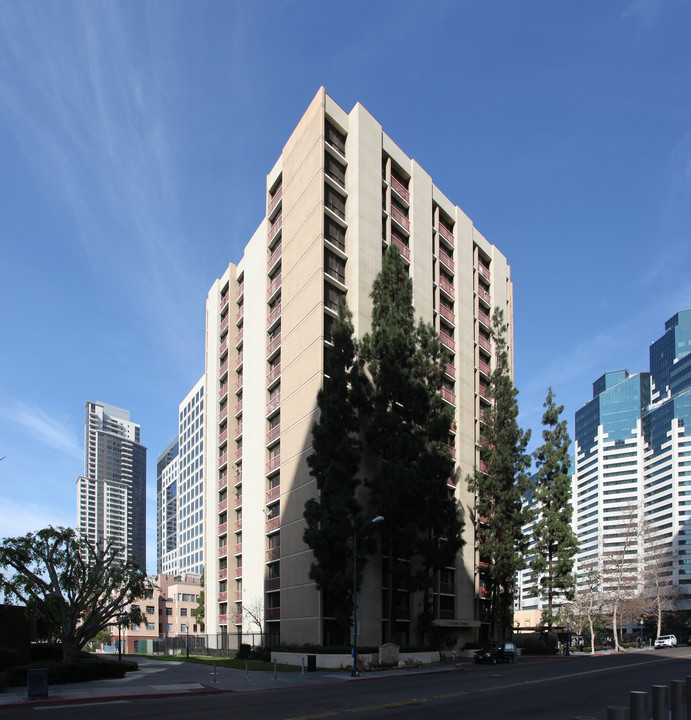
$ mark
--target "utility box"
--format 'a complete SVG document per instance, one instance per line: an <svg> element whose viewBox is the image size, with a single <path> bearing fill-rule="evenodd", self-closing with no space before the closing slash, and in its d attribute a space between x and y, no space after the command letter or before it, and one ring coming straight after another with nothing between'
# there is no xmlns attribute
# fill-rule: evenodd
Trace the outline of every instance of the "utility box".
<svg viewBox="0 0 691 720"><path fill-rule="evenodd" d="M27 694L29 698L44 697L48 696L48 668L34 668L27 670Z"/></svg>

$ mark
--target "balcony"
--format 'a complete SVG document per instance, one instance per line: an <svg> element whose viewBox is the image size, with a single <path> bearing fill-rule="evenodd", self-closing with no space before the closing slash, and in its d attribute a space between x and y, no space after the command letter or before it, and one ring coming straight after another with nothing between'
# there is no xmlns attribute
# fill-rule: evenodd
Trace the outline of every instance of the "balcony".
<svg viewBox="0 0 691 720"><path fill-rule="evenodd" d="M239 578L242 577L242 566L237 566L239 567L235 567L234 572L234 576L235 578Z"/></svg>
<svg viewBox="0 0 691 720"><path fill-rule="evenodd" d="M440 287L442 291L446 293L451 299L455 299L455 294L453 286L449 281L442 277L440 277L439 282Z"/></svg>
<svg viewBox="0 0 691 720"><path fill-rule="evenodd" d="M283 243L279 242L271 254L269 258L267 268L268 272L270 272L281 258L282 254L282 244Z"/></svg>
<svg viewBox="0 0 691 720"><path fill-rule="evenodd" d="M270 400L267 404L266 414L268 415L274 412L280 405L280 393L270 399Z"/></svg>
<svg viewBox="0 0 691 720"><path fill-rule="evenodd" d="M235 429L235 434L234 436L236 440L240 438L242 436L243 428L243 424L239 422Z"/></svg>
<svg viewBox="0 0 691 720"><path fill-rule="evenodd" d="M234 509L238 509L242 507L242 494L238 494L234 499Z"/></svg>
<svg viewBox="0 0 691 720"><path fill-rule="evenodd" d="M489 377L491 374L491 367L488 363L481 359L478 359L478 367L480 371L484 374Z"/></svg>
<svg viewBox="0 0 691 720"><path fill-rule="evenodd" d="M454 476L451 476L447 478L447 487L448 487L455 490L456 486L456 480Z"/></svg>
<svg viewBox="0 0 691 720"><path fill-rule="evenodd" d="M243 383L243 378L241 375L236 381L235 386L235 390L236 396L240 392L242 391Z"/></svg>
<svg viewBox="0 0 691 720"><path fill-rule="evenodd" d="M265 609L265 618L267 621L276 620L280 620L280 607L270 607Z"/></svg>
<svg viewBox="0 0 691 720"><path fill-rule="evenodd" d="M227 624L228 618L227 614L219 614L218 619L220 625L224 625Z"/></svg>
<svg viewBox="0 0 691 720"><path fill-rule="evenodd" d="M229 324L229 315L227 314L221 319L220 328L220 333L222 334L228 328Z"/></svg>
<svg viewBox="0 0 691 720"><path fill-rule="evenodd" d="M454 263L450 255L448 255L445 251L440 248L439 251L439 259L441 263L443 263L452 273L454 270Z"/></svg>
<svg viewBox="0 0 691 720"><path fill-rule="evenodd" d="M266 215L270 217L273 211L278 205L282 198L282 185L279 185L274 194L270 199Z"/></svg>
<svg viewBox="0 0 691 720"><path fill-rule="evenodd" d="M235 625L241 625L242 623L242 612L237 612L233 614L233 620Z"/></svg>
<svg viewBox="0 0 691 720"><path fill-rule="evenodd" d="M486 587L482 586L481 585L478 589L478 597L482 598L486 598L487 596L487 591Z"/></svg>
<svg viewBox="0 0 691 720"><path fill-rule="evenodd" d="M455 434L457 429L457 425L455 420L453 421L452 422L449 431L451 433Z"/></svg>
<svg viewBox="0 0 691 720"><path fill-rule="evenodd" d="M442 303L439 308L440 315L451 324L455 325L455 316L453 310L447 306Z"/></svg>
<svg viewBox="0 0 691 720"><path fill-rule="evenodd" d="M225 429L219 433L218 443L219 445L223 443L227 440L228 434L228 433L227 429Z"/></svg>
<svg viewBox="0 0 691 720"><path fill-rule="evenodd" d="M229 476L225 475L219 479L218 484L218 489L221 490L226 487L227 487L228 481L228 477Z"/></svg>
<svg viewBox="0 0 691 720"><path fill-rule="evenodd" d="M280 348L281 342L281 334L280 332L268 342L267 347L267 357L269 358Z"/></svg>
<svg viewBox="0 0 691 720"><path fill-rule="evenodd" d="M396 177L392 175L391 180L391 187L405 202L409 204L410 199L410 195L409 191Z"/></svg>
<svg viewBox="0 0 691 720"><path fill-rule="evenodd" d="M218 593L218 601L221 602L226 602L228 598L227 599L228 594L227 591L222 591Z"/></svg>
<svg viewBox="0 0 691 720"><path fill-rule="evenodd" d="M281 285L282 277L280 272L273 280L269 285L267 291L267 301L271 300L271 299L276 293L280 289Z"/></svg>
<svg viewBox="0 0 691 720"><path fill-rule="evenodd" d="M455 394L450 390L444 387L441 387L440 392L441 398L448 403L455 406Z"/></svg>
<svg viewBox="0 0 691 720"><path fill-rule="evenodd" d="M227 465L228 458L228 454L229 453L225 452L219 455L219 469L221 469Z"/></svg>
<svg viewBox="0 0 691 720"><path fill-rule="evenodd" d="M227 522L223 522L225 523L220 523L218 527L218 534L220 535L224 535L227 531Z"/></svg>
<svg viewBox="0 0 691 720"><path fill-rule="evenodd" d="M269 504L280 498L280 484L266 491L266 503Z"/></svg>
<svg viewBox="0 0 691 720"><path fill-rule="evenodd" d="M226 336L221 342L219 348L219 357L222 357L227 349L228 349L228 339Z"/></svg>
<svg viewBox="0 0 691 720"><path fill-rule="evenodd" d="M241 398L236 404L234 408L234 416L236 417L242 412L243 408L243 399Z"/></svg>
<svg viewBox="0 0 691 720"><path fill-rule="evenodd" d="M269 562L277 560L280 558L280 546L274 546L276 547L266 548L266 562Z"/></svg>
<svg viewBox="0 0 691 720"><path fill-rule="evenodd" d="M236 449L234 456L235 461L237 461L241 459L242 457L242 447Z"/></svg>
<svg viewBox="0 0 691 720"><path fill-rule="evenodd" d="M439 224L439 233L452 247L454 244L454 239L453 232L448 228L441 222Z"/></svg>
<svg viewBox="0 0 691 720"><path fill-rule="evenodd" d="M282 228L282 212L276 218L271 225L269 231L269 236L268 241L270 245L276 237Z"/></svg>
<svg viewBox="0 0 691 720"><path fill-rule="evenodd" d="M224 569L219 569L218 574L219 579L226 579L227 577L227 568L222 568Z"/></svg>
<svg viewBox="0 0 691 720"><path fill-rule="evenodd" d="M243 341L243 328L240 328L236 334L235 345L236 349Z"/></svg>
<svg viewBox="0 0 691 720"><path fill-rule="evenodd" d="M244 304L240 306L240 307L236 314L236 325L240 324L243 319L244 315Z"/></svg>
<svg viewBox="0 0 691 720"><path fill-rule="evenodd" d="M235 531L236 533L242 530L242 519L240 519L235 521Z"/></svg>
<svg viewBox="0 0 691 720"><path fill-rule="evenodd" d="M478 285L477 289L477 293L480 298L489 305L491 305L491 294L485 288L480 285Z"/></svg>
<svg viewBox="0 0 691 720"><path fill-rule="evenodd" d="M455 368L451 363L446 363L444 366L444 372L449 378L454 379L455 379L456 375Z"/></svg>
<svg viewBox="0 0 691 720"><path fill-rule="evenodd" d="M234 549L234 555L238 555L242 554L242 543L236 543Z"/></svg>
<svg viewBox="0 0 691 720"><path fill-rule="evenodd" d="M266 578L265 583L265 588L267 591L276 590L280 589L280 577L273 577L269 578Z"/></svg>
<svg viewBox="0 0 691 720"><path fill-rule="evenodd" d="M396 207L392 205L391 210L391 215L392 219L396 221L406 232L409 232L410 224L408 219L403 212Z"/></svg>
<svg viewBox="0 0 691 720"><path fill-rule="evenodd" d="M443 594L454 595L456 591L454 582L440 582L439 592Z"/></svg>
<svg viewBox="0 0 691 720"><path fill-rule="evenodd" d="M456 450L455 446L448 444L444 444L447 448L454 459L456 458Z"/></svg>
<svg viewBox="0 0 691 720"><path fill-rule="evenodd" d="M269 459L266 464L266 473L268 474L273 472L280 467L280 454Z"/></svg>
<svg viewBox="0 0 691 720"><path fill-rule="evenodd" d="M490 316L483 311L479 309L477 315L478 319L486 328L491 329L491 321Z"/></svg>
<svg viewBox="0 0 691 720"><path fill-rule="evenodd" d="M279 529L280 527L280 515L279 515L266 519L266 532L269 533Z"/></svg>
<svg viewBox="0 0 691 720"><path fill-rule="evenodd" d="M225 545L219 546L218 550L218 554L219 558L227 556L227 552L228 548L227 544Z"/></svg>
<svg viewBox="0 0 691 720"><path fill-rule="evenodd" d="M220 500L218 506L218 511L220 512L227 509L227 499L223 499L225 500Z"/></svg>
<svg viewBox="0 0 691 720"><path fill-rule="evenodd" d="M478 467L481 472L488 474L489 470L487 464L481 458L479 461Z"/></svg>
<svg viewBox="0 0 691 720"><path fill-rule="evenodd" d="M486 280L490 281L491 277L489 268L483 263L480 260L477 267L478 271Z"/></svg>
<svg viewBox="0 0 691 720"><path fill-rule="evenodd" d="M410 620L410 607L395 607L394 610L395 620Z"/></svg>
<svg viewBox="0 0 691 720"><path fill-rule="evenodd" d="M239 352L236 361L235 365L235 369L236 371L240 369L242 367L244 358L243 356L243 352Z"/></svg>
<svg viewBox="0 0 691 720"><path fill-rule="evenodd" d="M448 334L441 330L439 334L440 338L442 344L448 349L453 352L455 351L455 343L453 339Z"/></svg>
<svg viewBox="0 0 691 720"><path fill-rule="evenodd" d="M228 414L228 407L227 405L220 411L219 416L219 423L223 421L227 418Z"/></svg>
<svg viewBox="0 0 691 720"><path fill-rule="evenodd" d="M392 241L399 249L401 255L406 261L410 262L410 250L408 246L401 240L395 236L392 235Z"/></svg>
<svg viewBox="0 0 691 720"><path fill-rule="evenodd" d="M244 293L244 281L239 284L236 295L236 300L240 299Z"/></svg>
<svg viewBox="0 0 691 720"><path fill-rule="evenodd" d="M267 446L277 439L280 435L280 423L270 429L267 433L266 441Z"/></svg>
<svg viewBox="0 0 691 720"><path fill-rule="evenodd" d="M268 315L267 324L268 329L271 329L275 322L280 318L281 314L281 304L279 301L275 306Z"/></svg>
<svg viewBox="0 0 691 720"><path fill-rule="evenodd" d="M491 344L490 340L484 337L483 335L479 335L478 338L478 343L480 347L481 347L489 353L491 353Z"/></svg>
<svg viewBox="0 0 691 720"><path fill-rule="evenodd" d="M487 400L491 400L488 387L480 383L478 392L481 397Z"/></svg>
<svg viewBox="0 0 691 720"><path fill-rule="evenodd" d="M221 401L225 399L227 397L228 393L228 381L224 382L220 385L219 394L219 398Z"/></svg>

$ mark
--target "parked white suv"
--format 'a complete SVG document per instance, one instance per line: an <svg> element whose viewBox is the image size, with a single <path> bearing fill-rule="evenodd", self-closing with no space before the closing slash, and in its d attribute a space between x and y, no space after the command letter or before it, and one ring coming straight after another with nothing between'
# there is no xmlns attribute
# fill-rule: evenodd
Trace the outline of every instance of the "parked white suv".
<svg viewBox="0 0 691 720"><path fill-rule="evenodd" d="M670 647L677 647L677 640L675 635L665 635L657 638L654 644L655 648Z"/></svg>

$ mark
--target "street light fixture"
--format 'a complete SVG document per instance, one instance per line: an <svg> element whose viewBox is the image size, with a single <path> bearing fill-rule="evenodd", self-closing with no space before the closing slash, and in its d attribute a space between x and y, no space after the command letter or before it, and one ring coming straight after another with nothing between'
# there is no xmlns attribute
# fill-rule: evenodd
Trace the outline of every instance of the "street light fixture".
<svg viewBox="0 0 691 720"><path fill-rule="evenodd" d="M373 524L383 521L385 517L378 515L360 528L357 532L354 532L353 545L353 641L351 677L357 677L359 673L357 664L358 660L357 645L358 631L357 608L357 545L360 535Z"/></svg>

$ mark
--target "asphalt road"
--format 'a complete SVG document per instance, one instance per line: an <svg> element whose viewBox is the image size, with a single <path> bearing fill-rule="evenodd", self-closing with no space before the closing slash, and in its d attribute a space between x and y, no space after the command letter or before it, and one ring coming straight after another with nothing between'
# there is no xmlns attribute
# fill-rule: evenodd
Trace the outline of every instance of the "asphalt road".
<svg viewBox="0 0 691 720"><path fill-rule="evenodd" d="M2 718L25 718L33 714L56 719L142 720L160 717L169 720L223 719L244 720L315 720L325 718L363 720L413 718L493 720L503 718L514 720L605 720L607 705L628 705L628 691L649 690L652 684L668 684L670 680L691 677L691 648L681 648L613 655L527 660L514 665L472 666L452 672L412 675L289 688L137 700L95 701L84 704L53 704L41 707L4 708Z"/></svg>

